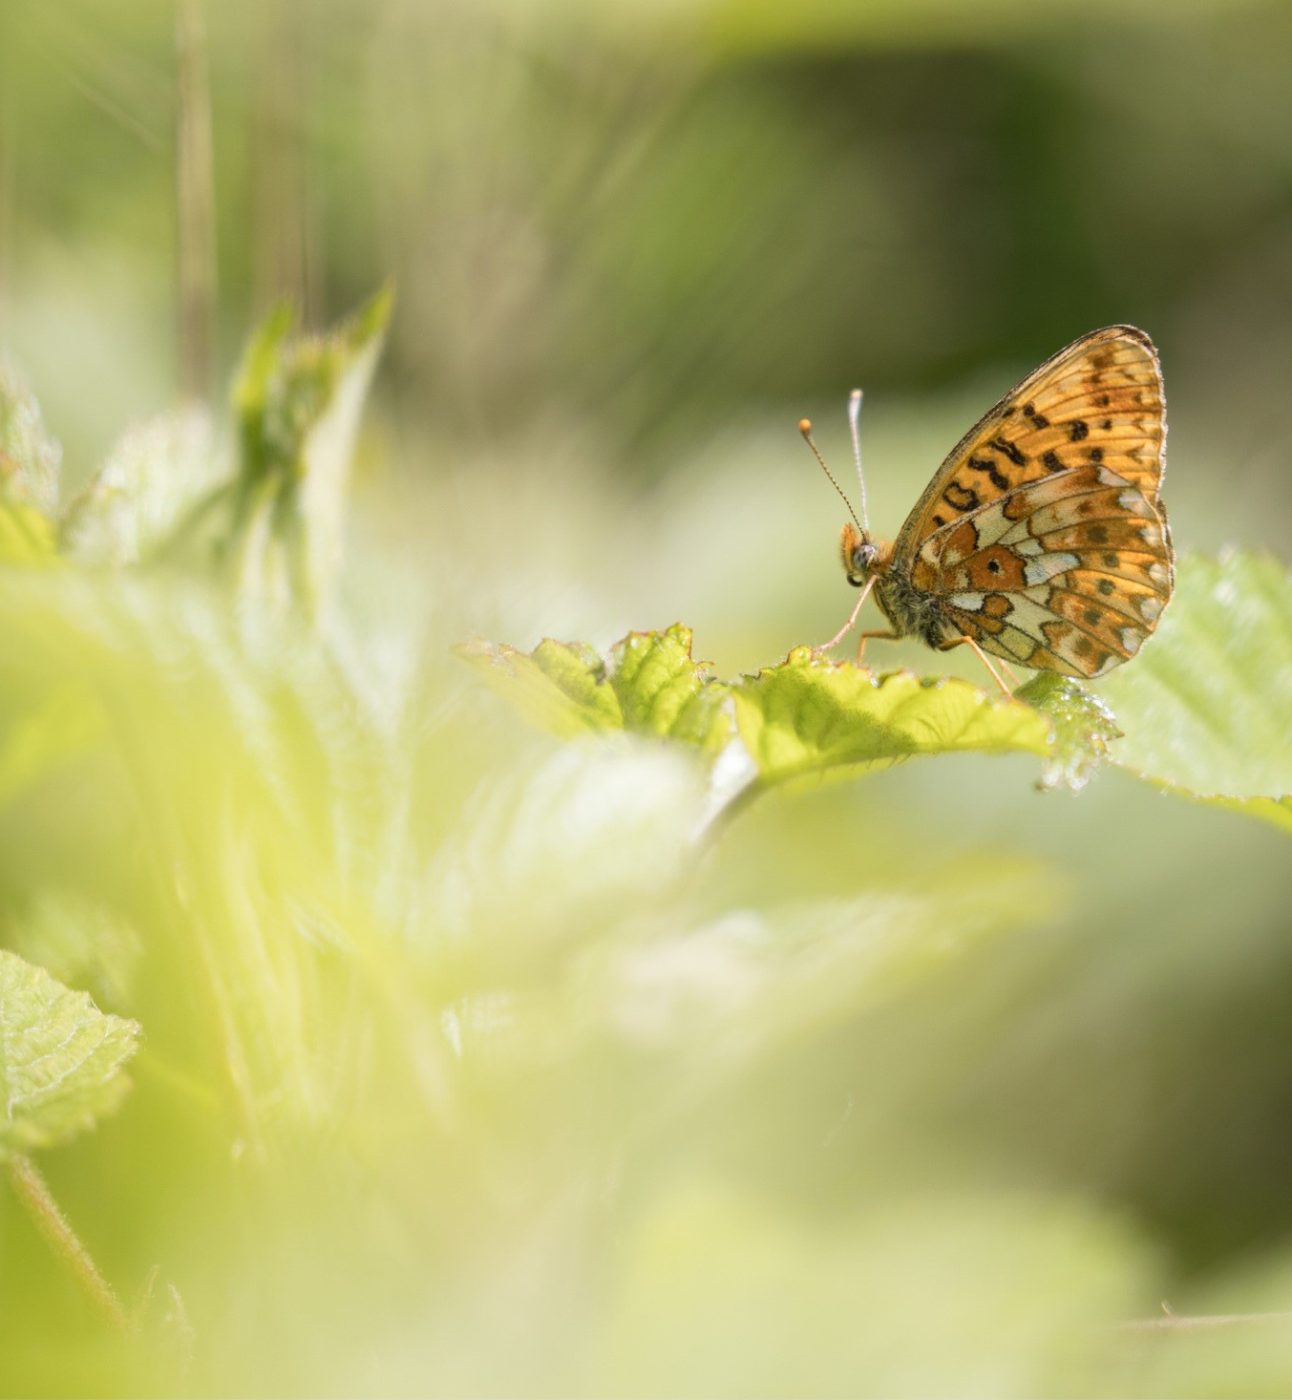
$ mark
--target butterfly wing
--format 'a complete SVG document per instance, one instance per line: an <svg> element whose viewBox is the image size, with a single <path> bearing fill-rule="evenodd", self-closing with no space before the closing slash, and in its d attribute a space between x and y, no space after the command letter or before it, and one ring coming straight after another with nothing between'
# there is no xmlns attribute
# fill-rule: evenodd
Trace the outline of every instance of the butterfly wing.
<svg viewBox="0 0 1292 1400"><path fill-rule="evenodd" d="M1153 344L1145 333L1131 326L1112 326L1087 334L1053 356L1001 399L952 449L906 521L895 545L896 562L910 564L926 539L936 531L1027 484L1086 463L1101 464L1137 489L1156 510L1164 465L1165 407L1161 370Z"/></svg>
<svg viewBox="0 0 1292 1400"><path fill-rule="evenodd" d="M1171 595L1172 579L1170 535L1158 511L1139 490L1104 467L1089 463L1023 486L938 531L924 542L911 570L912 585L937 600L953 634L973 636L984 649L1023 665L1087 678L1101 675L1136 653L1156 625Z"/></svg>
<svg viewBox="0 0 1292 1400"><path fill-rule="evenodd" d="M1135 653L1155 627L1173 587L1173 552L1159 494L1164 464L1165 408L1160 368L1150 339L1135 328L1120 326L1093 332L1059 352L1002 399L951 452L903 527L893 561L918 591L936 599L950 634L972 636L985 650L1024 665L1082 677L1100 676Z"/></svg>

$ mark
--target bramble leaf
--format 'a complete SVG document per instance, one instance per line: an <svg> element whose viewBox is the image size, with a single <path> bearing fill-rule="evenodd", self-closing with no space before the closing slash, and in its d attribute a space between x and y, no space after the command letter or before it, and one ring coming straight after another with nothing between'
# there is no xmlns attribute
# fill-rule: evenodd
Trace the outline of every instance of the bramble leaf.
<svg viewBox="0 0 1292 1400"><path fill-rule="evenodd" d="M518 703L543 726L564 737L591 731L624 730L659 737L675 737L713 752L734 733L730 713L722 704L731 689L710 677L708 664L692 661L692 631L679 623L660 633L634 632L613 646L608 664L588 645L544 640L528 654L509 646L476 641L460 646L457 653L479 670L495 690Z"/></svg>
<svg viewBox="0 0 1292 1400"><path fill-rule="evenodd" d="M93 1126L96 1120L114 1110L129 1086L121 1068L137 1048L139 1028L135 1022L100 1012L87 994L68 989L43 970L8 951L0 949L0 1096L5 1110L0 1122L0 1157L58 1144Z"/></svg>
<svg viewBox="0 0 1292 1400"><path fill-rule="evenodd" d="M680 740L715 756L715 780L729 798L752 785L763 787L836 769L863 768L921 754L970 750L990 752L1023 751L1047 757L1053 753L1053 718L1030 705L990 695L956 678L921 679L907 671L878 676L863 667L818 658L807 648L797 648L783 663L734 682L719 681L691 657L691 632L679 623L663 633L634 633L616 645L605 663L588 646L545 641L527 655L509 647L474 642L458 652L483 672L490 684L560 735L615 729Z"/></svg>
<svg viewBox="0 0 1292 1400"><path fill-rule="evenodd" d="M1258 816L1292 832L1292 579L1281 563L1267 555L1235 553L1216 559L1195 556L1181 560L1175 597L1155 637L1133 664L1118 669L1104 687L1127 734L1115 749L1115 761L1133 774L1172 791Z"/></svg>
<svg viewBox="0 0 1292 1400"><path fill-rule="evenodd" d="M919 754L971 750L990 752L1025 751L1044 756L1050 752L1049 723L1029 706L990 695L957 677L920 678L905 670L880 676L854 664L817 659L808 648L797 648L781 665L764 669L734 689L739 735L755 762L762 783L773 783L834 768L880 764Z"/></svg>

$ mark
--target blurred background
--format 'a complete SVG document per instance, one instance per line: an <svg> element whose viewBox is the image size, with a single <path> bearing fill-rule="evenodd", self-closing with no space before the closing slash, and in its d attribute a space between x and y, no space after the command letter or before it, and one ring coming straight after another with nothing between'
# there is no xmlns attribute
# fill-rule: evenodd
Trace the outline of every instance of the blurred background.
<svg viewBox="0 0 1292 1400"><path fill-rule="evenodd" d="M127 1295L156 1267L184 1300L185 1344L162 1357L101 1337L9 1201L0 1206L0 1381L11 1394L184 1389L244 1393L1280 1393L1292 1388L1292 1328L1279 1324L1165 1336L1122 1328L1161 1311L1292 1311L1292 872L1284 833L1105 774L1079 796L1034 793L1032 762L959 756L763 800L701 858L679 841L696 817L695 775L676 756L528 736L447 652L471 634L529 647L548 634L605 646L627 630L686 622L723 675L754 669L833 632L852 603L834 545L843 510L794 432L803 413L847 480L846 392L860 383L872 523L890 538L948 448L1018 377L1082 332L1117 321L1146 328L1161 350L1171 420L1166 495L1181 552L1251 545L1285 557L1292 518L1292 10L1284 3L765 0L297 0L49 5L9 0L0 6L0 348L30 383L63 450L63 498L76 494L123 433L157 414L206 403L227 438L227 383L251 329L283 298L322 328L390 280L397 304L356 454L342 610L356 641L344 685L322 661L239 656L289 752L270 776L244 703L211 697L193 617L149 621L93 656L63 637L72 605L3 604L33 642L7 666L13 692L71 683L138 712L91 751L10 796L0 821L11 947L49 949L20 932L49 891L111 911L118 941L64 958L59 974L145 1026L135 1094L115 1120L46 1164L63 1201ZM975 671L903 643L875 663ZM184 639L200 660L151 673ZM217 820L209 791L241 774Z"/></svg>

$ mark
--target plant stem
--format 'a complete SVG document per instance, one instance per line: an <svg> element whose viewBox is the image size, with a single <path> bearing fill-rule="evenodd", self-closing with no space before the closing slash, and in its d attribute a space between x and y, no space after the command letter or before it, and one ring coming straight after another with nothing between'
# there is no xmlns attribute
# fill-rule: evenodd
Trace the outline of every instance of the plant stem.
<svg viewBox="0 0 1292 1400"><path fill-rule="evenodd" d="M101 1274L89 1253L55 1200L43 1176L30 1157L17 1154L5 1163L10 1183L49 1246L66 1264L98 1310L112 1326L123 1332L130 1331L130 1323L116 1295Z"/></svg>

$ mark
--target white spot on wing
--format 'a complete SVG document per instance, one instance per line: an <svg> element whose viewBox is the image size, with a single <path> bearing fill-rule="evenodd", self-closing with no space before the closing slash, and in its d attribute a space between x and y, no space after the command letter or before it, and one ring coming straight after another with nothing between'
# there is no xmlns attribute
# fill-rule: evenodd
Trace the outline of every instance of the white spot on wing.
<svg viewBox="0 0 1292 1400"><path fill-rule="evenodd" d="M984 602L985 594L981 592L961 592L950 595L949 601L952 606L968 611L980 611Z"/></svg>
<svg viewBox="0 0 1292 1400"><path fill-rule="evenodd" d="M1013 523L1005 515L1001 504L995 503L985 509L975 517L973 524L976 536L977 547L981 549L996 542L1008 533Z"/></svg>
<svg viewBox="0 0 1292 1400"><path fill-rule="evenodd" d="M1024 575L1026 583L1030 586L1038 585L1079 566L1079 559L1076 554L1067 552L1054 552L1038 556L1026 565Z"/></svg>
<svg viewBox="0 0 1292 1400"><path fill-rule="evenodd" d="M1120 637L1123 648L1132 655L1136 653L1140 646L1143 639L1140 633L1135 628L1127 627L1120 630Z"/></svg>
<svg viewBox="0 0 1292 1400"><path fill-rule="evenodd" d="M1131 515L1144 516L1152 516L1152 510L1144 496L1138 491L1129 487L1118 495L1118 502L1122 509Z"/></svg>

